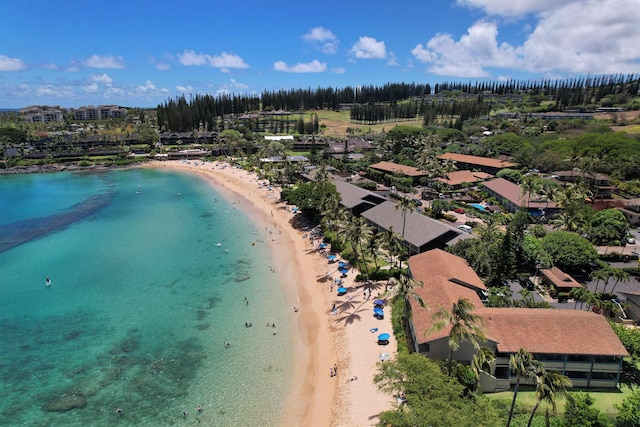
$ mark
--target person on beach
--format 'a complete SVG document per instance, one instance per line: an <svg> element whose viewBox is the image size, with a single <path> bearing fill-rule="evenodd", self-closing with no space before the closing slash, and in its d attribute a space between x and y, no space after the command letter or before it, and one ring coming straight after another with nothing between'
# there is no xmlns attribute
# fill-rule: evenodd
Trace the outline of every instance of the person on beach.
<svg viewBox="0 0 640 427"><path fill-rule="evenodd" d="M200 405L198 405L196 409L198 412L202 412L203 411L203 407Z"/></svg>

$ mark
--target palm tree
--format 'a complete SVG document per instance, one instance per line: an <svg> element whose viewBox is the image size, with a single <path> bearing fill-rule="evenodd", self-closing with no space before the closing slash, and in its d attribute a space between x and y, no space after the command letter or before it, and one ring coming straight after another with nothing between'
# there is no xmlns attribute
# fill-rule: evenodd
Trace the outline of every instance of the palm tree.
<svg viewBox="0 0 640 427"><path fill-rule="evenodd" d="M541 180L534 176L527 176L520 185L521 189L521 196L527 195L527 203L525 207L528 209L530 202L532 194L537 194L542 188Z"/></svg>
<svg viewBox="0 0 640 427"><path fill-rule="evenodd" d="M462 342L469 341L476 349L480 349L480 343L485 341L485 331L482 325L482 317L472 313L474 308L473 304L465 298L459 298L457 302L453 304L451 312L442 306L432 317L436 321L432 327L427 330L427 333L439 331L450 325L451 327L449 334L449 346L450 352L448 362L448 371L451 375L453 356L454 352L460 348Z"/></svg>
<svg viewBox="0 0 640 427"><path fill-rule="evenodd" d="M510 356L509 366L516 374L516 382L514 388L514 393L510 409L506 426L509 427L512 419L518 392L520 381L523 376L531 380L535 379L539 373L544 372L544 368L541 362L537 361L532 354L527 351L523 347L515 353Z"/></svg>
<svg viewBox="0 0 640 427"><path fill-rule="evenodd" d="M590 292L588 289L581 286L582 287L573 288L570 292L569 296L574 299L575 304L573 309L577 308L577 306L578 302L582 302L583 305L585 300L587 300L587 296ZM582 309L582 304L581 307Z"/></svg>
<svg viewBox="0 0 640 427"><path fill-rule="evenodd" d="M396 210L400 210L402 213L403 224L402 227L402 232L401 237L402 235L403 244L407 246L407 258L409 255L409 247L405 239L406 217L407 213L411 213L416 211L416 207L413 203L411 199L404 197L400 197L396 203L395 208Z"/></svg>
<svg viewBox="0 0 640 427"><path fill-rule="evenodd" d="M474 390L477 390L479 380L481 371L486 373L485 368L491 369L491 363L495 358L494 353L489 349L483 346L473 357L471 363L471 368L474 374Z"/></svg>
<svg viewBox="0 0 640 427"><path fill-rule="evenodd" d="M556 411L556 399L559 397L566 397L568 393L567 389L572 387L573 385L571 381L568 377L557 372L550 372L544 371L538 375L536 386L536 402L529 418L527 426L530 427L536 411L542 401L544 401L551 405L554 412Z"/></svg>
<svg viewBox="0 0 640 427"><path fill-rule="evenodd" d="M399 257L402 251L402 244L399 235L394 231L392 226L383 232L382 236L383 246L388 252L391 258L391 262L392 262Z"/></svg>
<svg viewBox="0 0 640 427"><path fill-rule="evenodd" d="M364 247L373 234L372 228L366 222L365 218L361 217L352 217L351 221L346 226L344 234L344 239L350 242L356 259L356 265L359 265L358 261L362 255L362 265L364 268L365 275L368 276L368 268L366 260L364 257Z"/></svg>
<svg viewBox="0 0 640 427"><path fill-rule="evenodd" d="M622 282L626 282L629 278L629 272L628 274L625 270L618 268L614 268L613 277L612 277L615 281L612 288L610 292L611 293L613 294L618 283L622 281Z"/></svg>

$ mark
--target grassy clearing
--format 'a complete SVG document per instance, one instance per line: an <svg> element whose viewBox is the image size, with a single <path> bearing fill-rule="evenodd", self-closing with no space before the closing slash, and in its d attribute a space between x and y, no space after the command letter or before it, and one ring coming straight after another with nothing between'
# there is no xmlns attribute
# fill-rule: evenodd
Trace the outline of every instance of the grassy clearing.
<svg viewBox="0 0 640 427"><path fill-rule="evenodd" d="M388 122L380 124L362 124L352 123L350 119L350 111L319 110L310 111L305 114L305 120L309 120L312 113L317 114L320 125L325 125L326 129L323 135L342 137L346 136L348 127L362 133L372 132L373 133L380 133L385 130L389 130L398 125L405 125L409 126L422 127L422 119L407 121Z"/></svg>
<svg viewBox="0 0 640 427"><path fill-rule="evenodd" d="M632 393L632 388L623 385L620 390L613 391L609 390L587 389L572 389L570 393L581 391L590 395L595 401L593 407L605 414L612 415L616 413L614 405L619 404ZM536 400L535 391L528 391L519 391L516 404L520 412L530 412L534 407ZM513 392L509 391L508 392L492 393L484 395L488 398L494 400L502 400L510 404L513 397ZM564 412L565 404L565 400L562 399L557 402L557 415L561 416ZM536 413L544 414L548 406L551 412L551 407L542 401Z"/></svg>

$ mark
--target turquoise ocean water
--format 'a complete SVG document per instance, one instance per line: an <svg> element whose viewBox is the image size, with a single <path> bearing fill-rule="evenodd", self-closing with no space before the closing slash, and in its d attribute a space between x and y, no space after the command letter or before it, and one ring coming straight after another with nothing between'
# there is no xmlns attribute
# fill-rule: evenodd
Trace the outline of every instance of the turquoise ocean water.
<svg viewBox="0 0 640 427"><path fill-rule="evenodd" d="M0 176L0 401L0 425L93 426L131 425L152 426L174 425L267 426L280 424L291 379L292 350L285 297L271 269L269 253L262 243L266 233L203 182L191 175L152 169L133 169L91 173L67 173ZM51 286L45 286L45 277L51 277ZM266 323L276 323L276 329L266 327Z"/></svg>

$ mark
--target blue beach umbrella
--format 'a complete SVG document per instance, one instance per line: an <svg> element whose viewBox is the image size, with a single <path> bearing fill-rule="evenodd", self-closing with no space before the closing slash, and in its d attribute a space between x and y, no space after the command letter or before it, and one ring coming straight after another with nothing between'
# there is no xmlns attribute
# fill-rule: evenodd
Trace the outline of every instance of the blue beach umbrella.
<svg viewBox="0 0 640 427"><path fill-rule="evenodd" d="M380 299L376 299L375 301L374 299L374 304L376 305L383 306L385 305L385 301Z"/></svg>
<svg viewBox="0 0 640 427"><path fill-rule="evenodd" d="M384 313L382 309L378 307L377 307L373 309L374 314L378 316L383 317L384 315Z"/></svg>
<svg viewBox="0 0 640 427"><path fill-rule="evenodd" d="M347 289L343 287L341 287L337 288L338 295L339 294L343 294L347 292Z"/></svg>
<svg viewBox="0 0 640 427"><path fill-rule="evenodd" d="M341 268L343 269L339 269L339 272L342 274L347 274L348 272L349 271L345 268Z"/></svg>
<svg viewBox="0 0 640 427"><path fill-rule="evenodd" d="M346 268L348 264L348 263L342 261L338 263L338 267L341 268Z"/></svg>
<svg viewBox="0 0 640 427"><path fill-rule="evenodd" d="M388 333L383 333L378 335L378 340L381 341L385 341L389 340L390 336L390 334Z"/></svg>

